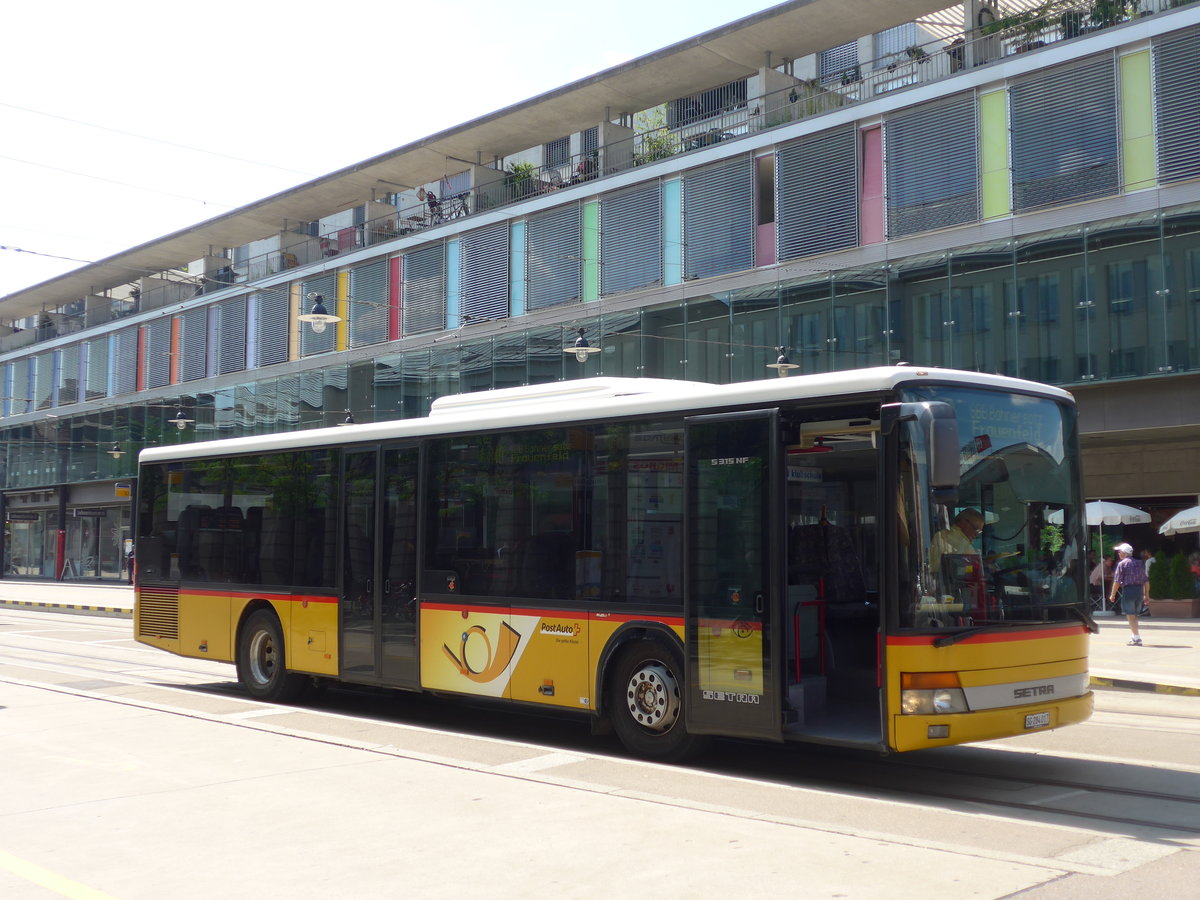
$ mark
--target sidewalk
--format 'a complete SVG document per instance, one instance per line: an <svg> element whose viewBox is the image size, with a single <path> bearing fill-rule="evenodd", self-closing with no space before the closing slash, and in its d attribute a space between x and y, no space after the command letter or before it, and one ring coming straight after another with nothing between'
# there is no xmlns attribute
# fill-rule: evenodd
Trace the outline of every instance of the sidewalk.
<svg viewBox="0 0 1200 900"><path fill-rule="evenodd" d="M1140 647L1128 647L1129 631L1125 618L1102 613L1097 616L1100 633L1092 637L1090 648L1090 673L1093 686L1151 691L1200 697L1200 619L1180 619L1144 618L1139 620L1139 628L1145 644ZM133 606L133 589L123 583L20 581L0 578L0 608L35 608L131 617Z"/></svg>
<svg viewBox="0 0 1200 900"><path fill-rule="evenodd" d="M48 580L24 580L6 577L0 580L0 608L32 608L103 614L131 618L134 604L133 588L129 584L107 581L89 580L56 582Z"/></svg>

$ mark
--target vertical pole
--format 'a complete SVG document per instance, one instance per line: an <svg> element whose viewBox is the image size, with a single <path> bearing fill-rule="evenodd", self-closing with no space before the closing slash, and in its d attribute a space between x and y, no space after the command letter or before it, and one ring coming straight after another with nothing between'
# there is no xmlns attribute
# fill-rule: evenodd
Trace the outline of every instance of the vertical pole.
<svg viewBox="0 0 1200 900"><path fill-rule="evenodd" d="M65 545L66 537L67 485L59 485L58 490L58 506L57 504L58 525L56 537L56 556L54 574L57 581L63 580L66 557Z"/></svg>

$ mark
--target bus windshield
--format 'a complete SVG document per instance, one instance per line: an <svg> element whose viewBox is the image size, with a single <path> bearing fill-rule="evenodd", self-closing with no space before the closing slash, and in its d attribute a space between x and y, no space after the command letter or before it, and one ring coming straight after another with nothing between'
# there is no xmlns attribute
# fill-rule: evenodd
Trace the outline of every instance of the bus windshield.
<svg viewBox="0 0 1200 900"><path fill-rule="evenodd" d="M956 498L933 491L928 481L924 437L915 423L908 423L901 441L897 498L901 552L899 626L924 630L1053 622L1086 618L1086 588L1083 556L1079 467L1073 408L1050 399L961 387L930 385L905 391L904 401L942 401L954 407L958 427L961 481Z"/></svg>

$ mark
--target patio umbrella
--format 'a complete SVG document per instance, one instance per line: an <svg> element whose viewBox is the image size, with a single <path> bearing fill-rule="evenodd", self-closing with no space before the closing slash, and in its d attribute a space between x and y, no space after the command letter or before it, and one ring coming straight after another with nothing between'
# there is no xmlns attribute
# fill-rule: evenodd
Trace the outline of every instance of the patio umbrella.
<svg viewBox="0 0 1200 900"><path fill-rule="evenodd" d="M1150 514L1140 509L1109 501L1099 501L1087 502L1085 509L1086 525L1091 526L1098 526L1126 524L1142 524L1150 522L1151 518ZM1057 524L1061 524L1063 520L1062 510L1055 510L1047 515L1048 521Z"/></svg>
<svg viewBox="0 0 1200 900"><path fill-rule="evenodd" d="M1200 505L1179 512L1166 521L1159 529L1159 533L1167 536L1182 533L1200 532Z"/></svg>
<svg viewBox="0 0 1200 900"><path fill-rule="evenodd" d="M1144 524L1151 521L1151 515L1143 510L1110 501L1099 500L1086 503L1085 509L1087 526Z"/></svg>

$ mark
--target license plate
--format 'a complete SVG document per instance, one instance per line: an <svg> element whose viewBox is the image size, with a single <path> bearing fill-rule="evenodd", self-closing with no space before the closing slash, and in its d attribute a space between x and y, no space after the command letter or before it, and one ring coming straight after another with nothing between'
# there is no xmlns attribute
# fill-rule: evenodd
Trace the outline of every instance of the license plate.
<svg viewBox="0 0 1200 900"><path fill-rule="evenodd" d="M1050 712L1049 711L1026 715L1024 721L1024 727L1027 729L1049 726L1050 722Z"/></svg>

